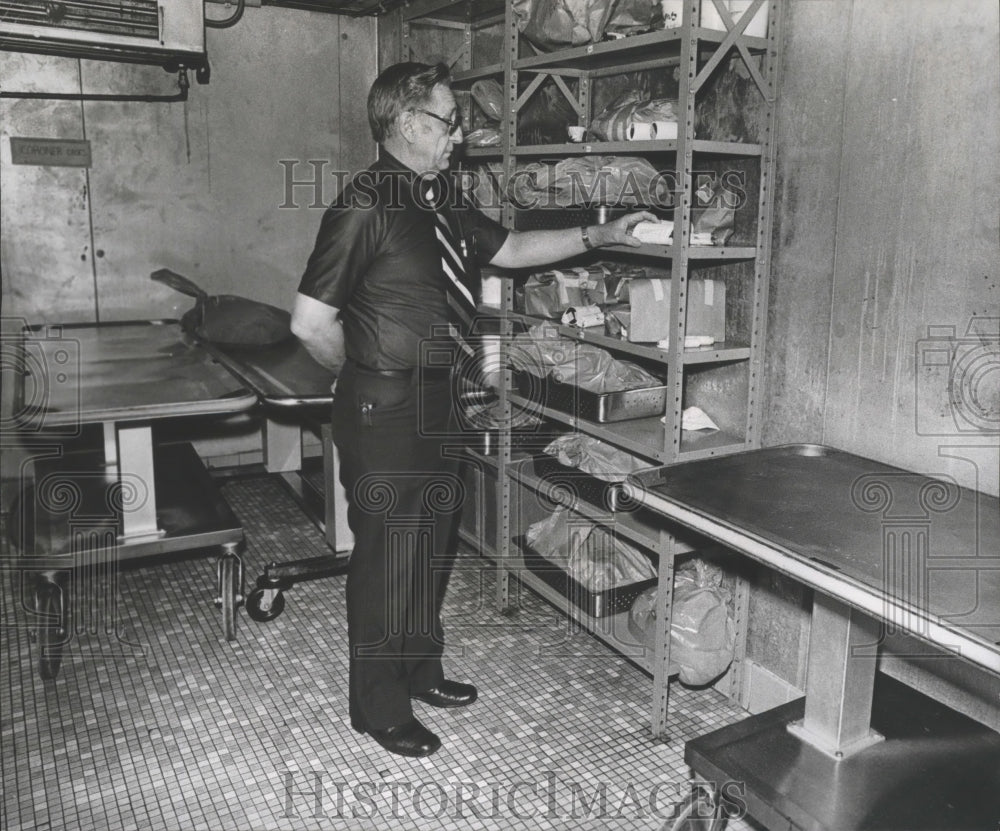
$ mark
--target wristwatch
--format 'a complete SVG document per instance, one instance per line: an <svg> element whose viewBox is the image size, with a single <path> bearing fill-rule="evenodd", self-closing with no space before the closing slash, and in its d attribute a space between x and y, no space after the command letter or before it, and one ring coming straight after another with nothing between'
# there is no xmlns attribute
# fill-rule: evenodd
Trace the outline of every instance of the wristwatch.
<svg viewBox="0 0 1000 831"><path fill-rule="evenodd" d="M588 230L588 226L581 226L580 230L583 243L586 250L591 250L595 248L595 246L589 237Z"/></svg>

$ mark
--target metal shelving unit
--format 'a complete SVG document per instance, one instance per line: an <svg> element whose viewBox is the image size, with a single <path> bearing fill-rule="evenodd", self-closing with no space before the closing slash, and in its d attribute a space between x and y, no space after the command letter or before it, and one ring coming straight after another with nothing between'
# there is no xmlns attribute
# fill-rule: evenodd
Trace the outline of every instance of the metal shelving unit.
<svg viewBox="0 0 1000 831"><path fill-rule="evenodd" d="M671 344L685 342L687 285L694 269L701 276L725 280L733 310L725 341L702 349L666 349L619 340L596 331L556 325L558 336L573 342L593 344L619 355L659 367L669 388L665 416L608 423L592 423L575 414L542 407L540 413L546 421L590 435L658 465L738 452L759 446L760 397L770 255L774 157L773 129L780 44L781 0L755 0L736 21L717 0L685 0L679 27L543 54L522 39L509 4L471 0L425 0L409 6L403 17L404 58L411 58L412 27L419 25L461 30L463 40L450 55L458 91L479 78L502 78L507 108L500 148L466 149L470 162L500 161L505 182L526 162L572 156L626 154L652 157L661 171L669 167L678 196L673 207L674 234L673 244L602 248L602 258L652 260L669 269L672 287L669 326ZM513 451L510 430L501 430L496 457L480 466L486 476L496 470L496 605L505 612L516 606L512 578L554 604L570 618L631 659L653 676L651 727L654 737L665 738L671 664L669 632L675 559L692 548L663 529L636 531L613 512L576 498L568 500L570 510L649 552L658 563L655 652L649 655L627 631L627 614L593 618L529 570L516 540L525 529L516 501L524 493L547 493L545 482L532 474ZM583 128L590 124L596 82L633 72L678 74L678 138L665 141L518 143L518 118L544 83L559 89ZM757 187L746 210L755 210L754 240L726 246L695 246L690 243L695 165L726 163L756 165ZM696 102L724 61L736 56L757 91L759 133L742 142L696 135ZM705 398L737 411L712 435L682 432L681 411ZM515 328L538 320L513 311L514 282L505 279L501 297L501 361L507 360L507 343ZM502 13L503 37L500 60L474 66L474 37L485 26L495 26ZM513 390L510 370L500 391L500 407L509 424L516 407L539 408ZM749 590L742 579L735 580L735 614L738 628L744 632ZM700 3L714 3L726 31L699 26ZM525 213L504 199L500 210L502 222L509 228L524 228ZM750 37L742 32L764 4L768 12L767 37ZM728 676L731 696L738 692L745 643L738 643L734 667Z"/></svg>

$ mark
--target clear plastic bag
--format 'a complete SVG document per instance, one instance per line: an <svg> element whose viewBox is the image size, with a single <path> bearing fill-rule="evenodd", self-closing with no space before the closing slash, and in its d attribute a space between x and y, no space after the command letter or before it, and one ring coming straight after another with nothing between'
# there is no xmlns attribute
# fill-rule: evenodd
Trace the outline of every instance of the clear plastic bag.
<svg viewBox="0 0 1000 831"><path fill-rule="evenodd" d="M695 193L695 203L691 210L692 220L692 235L704 235L710 239L712 245L719 246L725 245L734 232L735 216L735 208L727 203L735 197L717 183L705 183Z"/></svg>
<svg viewBox="0 0 1000 831"><path fill-rule="evenodd" d="M648 466L645 462L616 447L584 434L572 433L555 438L545 449L545 453L554 457L565 466L578 469L603 481L617 483L624 481L629 474Z"/></svg>
<svg viewBox="0 0 1000 831"><path fill-rule="evenodd" d="M476 129L465 136L465 144L470 147L497 147L501 145L502 141L502 136L498 129L487 127Z"/></svg>
<svg viewBox="0 0 1000 831"><path fill-rule="evenodd" d="M729 593L722 585L722 570L699 559L695 559L685 563L675 571L671 632L671 662L679 666L679 679L686 684L700 686L712 682L727 670L734 657L736 635L735 624L728 608ZM654 588L644 592L636 599L629 616L629 630L649 648L654 648L656 592Z"/></svg>
<svg viewBox="0 0 1000 831"><path fill-rule="evenodd" d="M561 568L589 591L597 592L654 578L656 573L649 559L633 546L611 535L607 530L584 519L560 506L549 516L528 527L525 538L529 546L540 556Z"/></svg>
<svg viewBox="0 0 1000 831"><path fill-rule="evenodd" d="M661 380L636 364L616 359L607 351L591 344L569 342L559 337L556 330L548 324L540 323L530 328L526 333L515 336L512 340L509 352L511 362L515 368L539 377L550 376L559 383L572 384L590 392L602 393L645 388L662 385Z"/></svg>
<svg viewBox="0 0 1000 831"><path fill-rule="evenodd" d="M610 272L600 264L592 266L567 268L531 274L525 284L523 289L526 314L548 317L558 317L567 309L574 306L582 306L605 303L607 299L606 278Z"/></svg>
<svg viewBox="0 0 1000 831"><path fill-rule="evenodd" d="M502 121L505 109L503 89L497 81L489 79L475 81L471 87L471 95L488 119L497 122Z"/></svg>
<svg viewBox="0 0 1000 831"><path fill-rule="evenodd" d="M614 0L512 0L512 8L517 27L528 41L541 50L548 51L599 41L602 37Z"/></svg>
<svg viewBox="0 0 1000 831"><path fill-rule="evenodd" d="M547 51L599 41L609 32L622 36L649 28L653 22L658 0L513 0L513 11L518 28L532 44L543 51Z"/></svg>
<svg viewBox="0 0 1000 831"><path fill-rule="evenodd" d="M662 175L644 158L626 156L583 156L564 159L553 165L539 162L530 163L515 172L508 183L507 192L511 201L519 208L566 207L577 205L607 205L627 207L644 206L667 206L672 204L669 177Z"/></svg>

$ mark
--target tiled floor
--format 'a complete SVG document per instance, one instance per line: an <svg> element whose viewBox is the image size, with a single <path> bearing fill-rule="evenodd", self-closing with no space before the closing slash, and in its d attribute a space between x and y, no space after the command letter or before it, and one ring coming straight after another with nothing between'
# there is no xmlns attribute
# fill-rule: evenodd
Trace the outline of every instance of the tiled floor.
<svg viewBox="0 0 1000 831"><path fill-rule="evenodd" d="M415 703L419 717L442 737L444 748L428 759L410 760L391 755L350 728L346 712L346 660L343 576L299 585L288 592L285 613L270 623L257 624L241 612L237 642L224 642L214 606L214 557L202 555L130 568L76 588L80 612L57 679L40 681L17 571L4 568L0 604L3 638L0 675L0 744L3 784L1 824L4 829L500 829L661 829L690 776L682 758L684 740L745 715L714 691L671 690L671 738L665 743L652 741L647 723L652 680L526 591L516 616L502 618L492 606L493 577L490 563L472 556L460 558L446 603L449 675L477 682L482 698L467 710L441 711ZM267 562L327 553L320 536L274 479L229 479L223 490L247 530L247 586ZM12 563L4 540L4 564Z"/></svg>

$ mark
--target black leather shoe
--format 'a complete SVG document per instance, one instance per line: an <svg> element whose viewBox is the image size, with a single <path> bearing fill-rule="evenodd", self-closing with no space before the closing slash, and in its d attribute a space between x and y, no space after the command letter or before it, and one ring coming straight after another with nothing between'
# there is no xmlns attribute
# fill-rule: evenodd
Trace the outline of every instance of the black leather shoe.
<svg viewBox="0 0 1000 831"><path fill-rule="evenodd" d="M418 693L414 693L411 697L436 707L445 708L461 707L471 704L477 700L477 689L472 685L444 679L437 687Z"/></svg>
<svg viewBox="0 0 1000 831"><path fill-rule="evenodd" d="M440 739L416 720L416 718L404 724L384 729L371 729L367 732L384 748L390 752L398 755L410 757L423 757L431 755L441 747Z"/></svg>

